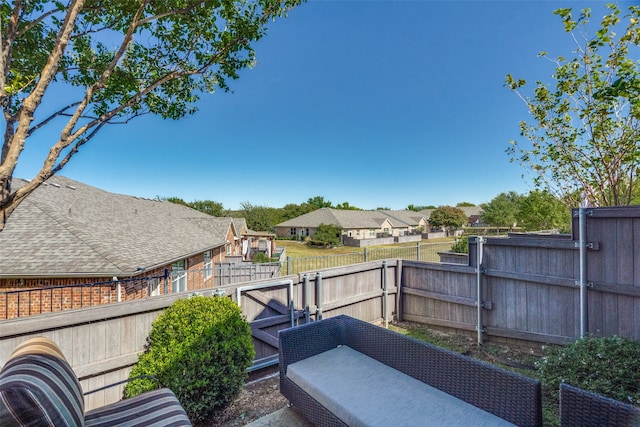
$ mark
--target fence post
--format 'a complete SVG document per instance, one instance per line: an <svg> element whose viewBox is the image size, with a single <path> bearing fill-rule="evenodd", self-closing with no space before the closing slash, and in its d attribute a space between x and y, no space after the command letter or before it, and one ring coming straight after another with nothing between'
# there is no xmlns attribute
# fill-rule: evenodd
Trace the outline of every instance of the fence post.
<svg viewBox="0 0 640 427"><path fill-rule="evenodd" d="M303 277L303 292L305 308L305 323L309 323L310 321L310 314L309 291L309 276L306 272Z"/></svg>
<svg viewBox="0 0 640 427"><path fill-rule="evenodd" d="M383 277L382 275L383 298L383 313L384 327L388 329L388 304L387 299L388 295L387 272L387 261L383 259L382 264L382 271Z"/></svg>
<svg viewBox="0 0 640 427"><path fill-rule="evenodd" d="M286 275L290 275L290 265L291 257L289 256L287 256L286 261Z"/></svg>
<svg viewBox="0 0 640 427"><path fill-rule="evenodd" d="M588 334L587 289L588 284L586 277L587 245L586 238L587 226L586 221L587 211L585 207L580 207L579 212L579 283L578 283L580 291L580 338L584 338Z"/></svg>
<svg viewBox="0 0 640 427"><path fill-rule="evenodd" d="M483 310L482 287L482 280L483 268L482 264L483 260L483 244L485 243L485 239L482 237L477 237L476 241L477 243L477 265L476 269L477 273L477 328L478 336L477 341L479 345L483 345Z"/></svg>
<svg viewBox="0 0 640 427"><path fill-rule="evenodd" d="M395 281L395 285L397 290L396 293L395 303L396 317L398 321L403 321L402 312L403 308L402 301L402 294L403 288L402 290L403 285L402 278L403 260L399 258L396 262Z"/></svg>
<svg viewBox="0 0 640 427"><path fill-rule="evenodd" d="M420 250L420 242L416 242L416 249L417 255L416 260L419 261L420 261L421 257Z"/></svg>
<svg viewBox="0 0 640 427"><path fill-rule="evenodd" d="M316 276L316 297L317 303L316 316L316 320L322 320L322 273L317 271Z"/></svg>
<svg viewBox="0 0 640 427"><path fill-rule="evenodd" d="M363 253L363 262L367 262L368 260L368 251L367 247L365 247Z"/></svg>

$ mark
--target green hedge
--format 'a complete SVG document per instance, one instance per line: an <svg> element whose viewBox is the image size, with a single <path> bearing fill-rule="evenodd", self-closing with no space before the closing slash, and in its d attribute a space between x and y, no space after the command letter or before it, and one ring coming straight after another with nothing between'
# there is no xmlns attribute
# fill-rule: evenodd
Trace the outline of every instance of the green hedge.
<svg viewBox="0 0 640 427"><path fill-rule="evenodd" d="M557 400L559 391L559 384L563 382L627 403L636 405L640 405L640 341L616 336L609 337L591 337L581 339L570 345L548 348L546 356L537 364L539 369L540 377L545 392Z"/></svg>
<svg viewBox="0 0 640 427"><path fill-rule="evenodd" d="M255 354L249 325L242 315L239 307L230 298L196 296L191 298L177 301L163 312L153 324L146 350L131 371L130 377L149 375L156 377L164 387L170 388L177 396L192 422L197 423L206 419L232 402L241 390L247 375L247 369L252 363ZM155 388L155 383L145 378L129 382L125 388L125 397L131 397Z"/></svg>

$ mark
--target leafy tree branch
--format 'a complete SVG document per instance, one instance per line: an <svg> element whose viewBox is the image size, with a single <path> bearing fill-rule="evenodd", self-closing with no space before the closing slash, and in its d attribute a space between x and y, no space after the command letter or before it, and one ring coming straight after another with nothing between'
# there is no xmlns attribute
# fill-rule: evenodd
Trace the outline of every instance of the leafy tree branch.
<svg viewBox="0 0 640 427"><path fill-rule="evenodd" d="M255 62L252 44L264 36L269 22L285 14L304 0L172 0L131 2L124 0L68 0L67 4L42 0L25 1L15 0L12 5L4 2L0 7L1 50L0 55L0 105L5 123L0 161L0 231L18 204L47 179L62 169L85 143L90 141L106 124L125 123L144 114L156 114L168 119L180 119L196 111L200 92L212 93L218 88L229 91L227 79L238 79L240 69L251 67ZM35 177L27 184L12 193L11 182L18 160L33 134L45 128L49 134L58 134ZM68 88L68 99L55 99L45 96L53 86ZM54 111L36 122L43 105ZM56 108L56 101L64 104Z"/></svg>
<svg viewBox="0 0 640 427"><path fill-rule="evenodd" d="M575 206L581 200L600 206L626 205L637 202L638 169L640 165L640 63L633 59L630 49L636 52L640 45L640 6L630 6L626 15L621 17L621 10L614 4L608 4L608 14L603 17L599 27L592 35L589 31L591 9L583 9L576 18L570 8L559 9L555 12L562 20L565 29L577 46L571 58L559 57L551 60L545 51L540 56L550 60L556 67L553 76L556 85L537 82L530 96L523 93L527 81L506 75L506 84L527 106L534 123L520 122L520 133L530 144L512 140L508 150L511 160L519 163L533 174L534 185L557 196L570 206Z"/></svg>

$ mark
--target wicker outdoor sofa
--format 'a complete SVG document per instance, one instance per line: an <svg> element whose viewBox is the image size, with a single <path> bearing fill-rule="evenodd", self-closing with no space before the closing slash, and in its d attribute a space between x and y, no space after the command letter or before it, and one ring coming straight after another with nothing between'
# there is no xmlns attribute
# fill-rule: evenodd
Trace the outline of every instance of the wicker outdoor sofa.
<svg viewBox="0 0 640 427"><path fill-rule="evenodd" d="M175 427L192 426L185 411L172 391L166 388L161 388L141 394L135 397L85 412L82 388L74 372L57 345L52 340L40 337L28 340L18 346L0 372L0 427L25 426L40 426L63 427L79 426L96 427L139 426L151 427L170 426Z"/></svg>
<svg viewBox="0 0 640 427"><path fill-rule="evenodd" d="M640 408L591 392L566 384L560 384L560 418L561 426L566 427L595 427L606 426L629 427L640 427Z"/></svg>
<svg viewBox="0 0 640 427"><path fill-rule="evenodd" d="M457 425L461 426L482 425L505 425L542 426L541 386L538 381L356 319L343 315L283 330L279 333L280 373L280 390L290 403L317 426L388 426Z"/></svg>

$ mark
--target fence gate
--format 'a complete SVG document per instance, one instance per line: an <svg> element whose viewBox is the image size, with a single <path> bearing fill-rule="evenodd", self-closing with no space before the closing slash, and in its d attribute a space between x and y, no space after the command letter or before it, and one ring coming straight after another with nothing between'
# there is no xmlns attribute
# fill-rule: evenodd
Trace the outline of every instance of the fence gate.
<svg viewBox="0 0 640 427"><path fill-rule="evenodd" d="M293 282L289 280L281 280L281 281L249 285L236 288L236 300L250 324L256 354L253 366L248 369L252 371L273 365L278 364L278 330L294 326L299 318L303 316L304 310L295 310L294 303L295 299Z"/></svg>

